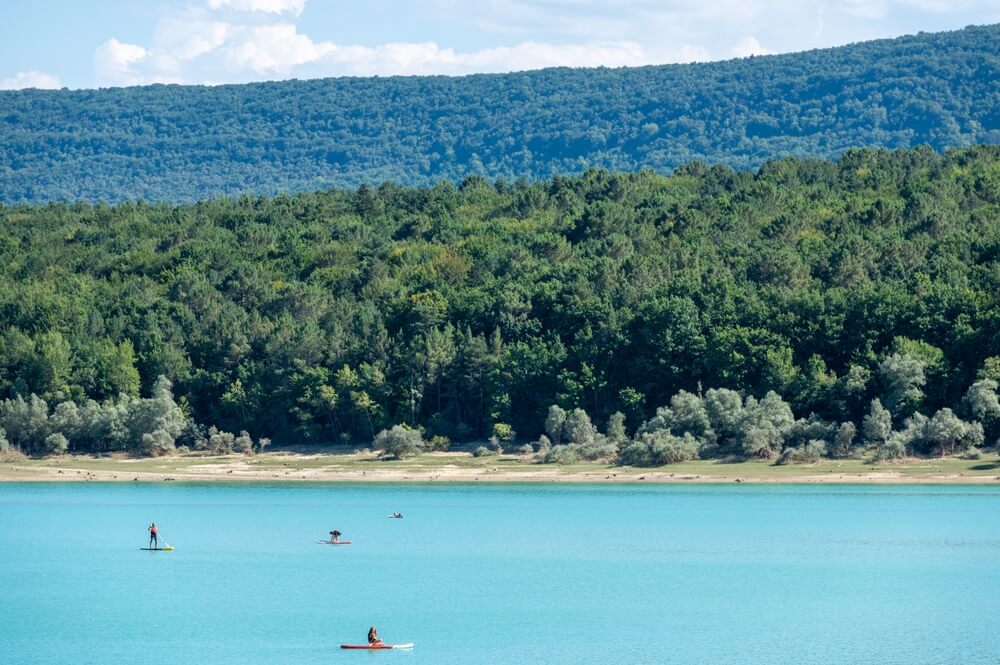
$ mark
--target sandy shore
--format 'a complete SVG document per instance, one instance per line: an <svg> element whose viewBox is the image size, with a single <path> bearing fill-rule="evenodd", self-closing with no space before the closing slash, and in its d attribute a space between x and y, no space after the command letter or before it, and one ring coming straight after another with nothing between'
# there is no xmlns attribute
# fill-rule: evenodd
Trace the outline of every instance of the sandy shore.
<svg viewBox="0 0 1000 665"><path fill-rule="evenodd" d="M40 460L13 457L0 462L0 482L305 482L552 483L801 483L994 484L1000 482L1000 462L995 455L979 460L944 459L936 460L915 460L875 466L855 460L827 460L811 465L776 466L760 462L729 464L710 461L696 461L652 469L637 469L594 463L566 466L537 464L517 456L474 458L464 453L431 454L403 462L378 460L368 453L312 455L276 452L255 456L177 457L142 459L70 456Z"/></svg>

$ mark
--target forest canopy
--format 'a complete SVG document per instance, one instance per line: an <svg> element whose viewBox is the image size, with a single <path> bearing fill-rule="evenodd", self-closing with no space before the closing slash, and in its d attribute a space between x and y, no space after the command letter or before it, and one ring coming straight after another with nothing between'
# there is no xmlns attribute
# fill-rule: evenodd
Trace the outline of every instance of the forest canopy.
<svg viewBox="0 0 1000 665"><path fill-rule="evenodd" d="M1000 434L1000 146L979 146L938 153L931 149L847 151L838 161L790 158L767 162L755 173L694 162L666 176L649 171L625 174L599 170L533 183L466 178L457 188L447 180L425 189L390 184L289 195L225 198L188 205L59 203L0 207L0 402L0 424L14 422L39 450L80 450L107 443L99 428L111 430L123 446L156 451L180 436L190 418L223 430L190 434L228 448L283 443L371 442L377 433L399 423L454 440L534 441L541 435L587 444L598 426L627 451L637 463L687 456L708 446L752 456L812 456L819 441L869 440L882 447L918 440L927 452L978 441L992 445ZM42 411L79 434L30 427ZM552 405L566 413L552 424Z"/></svg>
<svg viewBox="0 0 1000 665"><path fill-rule="evenodd" d="M695 160L754 170L770 159L785 156L835 158L851 147L908 148L926 144L938 150L965 145L1000 143L999 25L868 42L830 49L711 63L612 69L552 69L509 74L438 77L344 78L205 87L166 85L95 90L29 90L0 92L0 202L44 203L55 200L186 202L242 194L272 194L393 182L414 187L479 175L490 179L541 179L599 168L621 171L651 169L664 173Z"/></svg>

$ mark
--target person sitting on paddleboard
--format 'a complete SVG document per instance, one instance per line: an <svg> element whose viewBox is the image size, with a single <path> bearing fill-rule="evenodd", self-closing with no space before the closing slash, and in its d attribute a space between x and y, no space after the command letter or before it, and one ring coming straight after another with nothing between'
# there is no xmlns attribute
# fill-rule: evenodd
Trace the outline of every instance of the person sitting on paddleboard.
<svg viewBox="0 0 1000 665"><path fill-rule="evenodd" d="M148 528L150 535L150 549L158 548L158 539L157 537L158 531L154 521Z"/></svg>
<svg viewBox="0 0 1000 665"><path fill-rule="evenodd" d="M331 542L338 543L340 538L341 534L338 530L334 530L330 532L331 540Z"/></svg>
<svg viewBox="0 0 1000 665"><path fill-rule="evenodd" d="M368 633L368 641L369 645L378 646L383 644L382 640L378 636L376 627L372 626Z"/></svg>

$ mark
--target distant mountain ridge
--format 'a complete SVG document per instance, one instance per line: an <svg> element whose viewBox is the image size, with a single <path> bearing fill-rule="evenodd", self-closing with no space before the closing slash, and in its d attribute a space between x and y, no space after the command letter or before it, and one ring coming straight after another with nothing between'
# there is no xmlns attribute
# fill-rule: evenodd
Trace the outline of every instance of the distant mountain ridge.
<svg viewBox="0 0 1000 665"><path fill-rule="evenodd" d="M549 69L519 73L444 77L343 78L217 86L156 86L70 91L27 90L0 92L0 203L41 203L55 199L186 201L241 193L266 194L391 181L414 186L479 174L491 178L540 178L598 167L628 171L647 168L663 171L697 160L749 169L784 155L833 157L854 146L904 148L927 143L936 149L1000 141L1000 24L868 42L822 50L711 63L615 69Z"/></svg>

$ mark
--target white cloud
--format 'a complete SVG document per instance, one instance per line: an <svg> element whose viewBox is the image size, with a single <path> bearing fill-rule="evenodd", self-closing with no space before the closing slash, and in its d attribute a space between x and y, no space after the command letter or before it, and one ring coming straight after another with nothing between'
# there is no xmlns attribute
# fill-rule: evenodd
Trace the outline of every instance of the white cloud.
<svg viewBox="0 0 1000 665"><path fill-rule="evenodd" d="M456 0L416 0L433 5L436 11L461 10L469 14L468 23L494 21L500 30L514 35L531 25L547 27L546 39L525 38L514 44L462 51L434 41L403 41L372 45L337 43L310 38L295 22L272 15L301 15L307 0L202 0L202 4L181 9L159 19L148 47L111 40L96 49L94 61L98 84L129 85L158 82L214 83L297 77L444 74L519 71L557 66L583 67L606 66L612 67L711 60L713 54L701 44L677 37L688 30L681 14L694 10L707 21L721 15L744 18L757 12L753 0L672 0L665 3L643 0L485 0L482 5L458 5ZM754 37L744 38L733 51L740 55L766 52ZM652 40L637 30L637 25L658 37ZM553 43L552 37L563 36L564 42Z"/></svg>
<svg viewBox="0 0 1000 665"><path fill-rule="evenodd" d="M0 90L13 90L29 88L50 89L57 89L62 87L58 77L42 72L35 70L18 72L13 76L0 81Z"/></svg>
<svg viewBox="0 0 1000 665"><path fill-rule="evenodd" d="M181 61L190 60L210 52L223 44L226 40L230 25L221 21L207 20L197 13L168 18L161 19L155 28L153 40L153 51L168 53L174 58Z"/></svg>
<svg viewBox="0 0 1000 665"><path fill-rule="evenodd" d="M194 8L159 20L149 48L112 39L96 49L94 63L99 84L130 85L158 82L216 83L221 82L244 82L271 78L300 77L442 74L517 71L556 66L586 67L603 66L629 66L710 59L708 52L700 46L684 43L650 48L631 40L588 41L562 44L526 40L520 44L461 52L432 42L397 42L371 46L317 41L299 31L296 23L253 20L248 23L218 20L212 13Z"/></svg>
<svg viewBox="0 0 1000 665"><path fill-rule="evenodd" d="M597 43L558 45L534 42L527 42L511 47L490 48L466 53L457 52L450 48L442 48L434 42L418 43L394 43L371 47L352 45L334 47L308 68L308 76L349 75L397 75L448 74L455 75L482 72L520 71L545 67L566 66L592 67L597 66L629 66L649 64L652 58L640 45L633 43Z"/></svg>
<svg viewBox="0 0 1000 665"><path fill-rule="evenodd" d="M734 57L741 58L751 56L767 55L773 53L770 50L763 48L755 36L748 36L737 42L731 49L731 53Z"/></svg>
<svg viewBox="0 0 1000 665"><path fill-rule="evenodd" d="M229 32L233 37L224 43L220 51L223 60L230 71L249 70L258 74L274 73L287 75L296 66L315 61L338 47L328 42L318 43L311 40L308 36L298 33L295 24L274 24L248 27L231 27Z"/></svg>
<svg viewBox="0 0 1000 665"><path fill-rule="evenodd" d="M883 26L895 16L929 12L939 21L945 10L975 9L997 0L477 0L407 0L398 19L404 26L408 16L447 16L445 35L465 29L464 49L435 39L398 40L380 44L342 43L313 38L300 19L307 0L188 0L191 4L161 16L147 45L128 44L112 39L98 47L93 60L98 84L123 85L158 82L231 83L290 77L305 78L347 75L461 74L526 70L554 66L628 66L714 60L808 49L885 36ZM379 8L399 1L379 0Z"/></svg>
<svg viewBox="0 0 1000 665"><path fill-rule="evenodd" d="M306 0L208 0L208 6L212 9L230 9L238 11L279 14L288 12L298 16L303 12Z"/></svg>
<svg viewBox="0 0 1000 665"><path fill-rule="evenodd" d="M149 53L142 46L120 42L116 38L111 38L96 49L94 57L95 74L99 83L105 83L113 85L137 85L147 82L142 72L137 66L148 57Z"/></svg>

